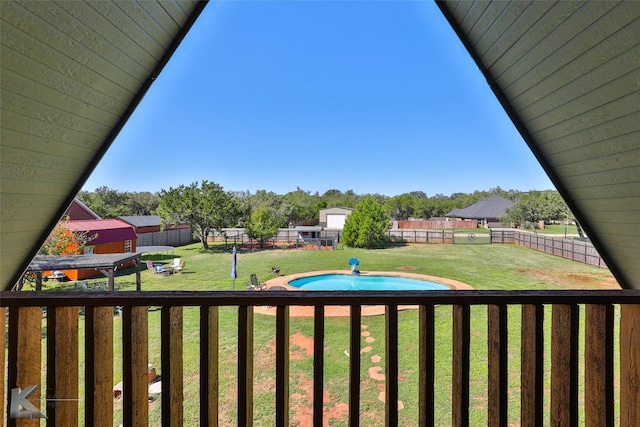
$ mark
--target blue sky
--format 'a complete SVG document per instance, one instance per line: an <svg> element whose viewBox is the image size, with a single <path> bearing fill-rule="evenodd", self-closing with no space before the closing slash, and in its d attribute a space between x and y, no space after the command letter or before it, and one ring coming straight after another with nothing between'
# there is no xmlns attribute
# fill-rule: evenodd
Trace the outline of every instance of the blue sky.
<svg viewBox="0 0 640 427"><path fill-rule="evenodd" d="M429 196L490 189L497 186L524 191L554 188L490 90L478 69L433 1L213 1L206 8L84 187L89 192L102 185L121 191L155 191L203 180L214 181L230 191L265 190L283 194L300 188L322 194L329 189L390 195L422 190Z"/></svg>

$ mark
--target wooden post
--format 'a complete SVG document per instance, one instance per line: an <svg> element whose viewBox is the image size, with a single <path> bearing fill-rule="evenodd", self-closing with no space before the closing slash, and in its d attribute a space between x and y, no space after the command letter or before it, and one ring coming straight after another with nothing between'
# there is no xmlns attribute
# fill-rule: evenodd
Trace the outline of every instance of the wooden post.
<svg viewBox="0 0 640 427"><path fill-rule="evenodd" d="M135 262L136 282L136 289L137 291L141 291L141 262L140 258L136 258L134 262Z"/></svg>
<svg viewBox="0 0 640 427"><path fill-rule="evenodd" d="M5 391L4 387L6 378L5 377L5 346L3 345L0 349L0 396L5 396ZM6 315L6 307L0 307L0 337L5 337L6 330L6 321L5 323ZM5 406L3 403L0 403L0 419L4 420L5 416L4 412Z"/></svg>
<svg viewBox="0 0 640 427"><path fill-rule="evenodd" d="M434 425L434 399L435 395L434 391L435 377L435 343L434 322L435 314L433 305L419 307L419 413L419 426Z"/></svg>
<svg viewBox="0 0 640 427"><path fill-rule="evenodd" d="M113 268L109 268L111 269L108 269L108 287L109 291L113 292L115 287L115 272Z"/></svg>
<svg viewBox="0 0 640 427"><path fill-rule="evenodd" d="M350 309L350 356L349 379L349 426L356 426L360 425L360 372L361 366L360 351L361 329L361 306L357 305L352 305Z"/></svg>
<svg viewBox="0 0 640 427"><path fill-rule="evenodd" d="M314 375L313 396L313 423L314 427L322 427L323 423L323 407L324 363L324 306L315 306L314 311L314 352L313 371Z"/></svg>
<svg viewBox="0 0 640 427"><path fill-rule="evenodd" d="M613 355L613 305L586 305L585 338L585 422L587 426L614 425Z"/></svg>
<svg viewBox="0 0 640 427"><path fill-rule="evenodd" d="M624 427L640 426L640 309L640 305L628 305L622 304L621 307L620 332L620 425Z"/></svg>
<svg viewBox="0 0 640 427"><path fill-rule="evenodd" d="M123 307L123 309L123 324L122 328L123 344L123 424L132 427L148 426L148 306Z"/></svg>
<svg viewBox="0 0 640 427"><path fill-rule="evenodd" d="M70 426L78 426L78 397L79 359L78 354L79 348L78 325L79 307L49 307L47 315L47 410L48 424Z"/></svg>
<svg viewBox="0 0 640 427"><path fill-rule="evenodd" d="M543 405L544 389L544 338L543 333L544 307L540 305L524 304L522 308L521 319L521 417L522 427L535 427L543 424L544 409Z"/></svg>
<svg viewBox="0 0 640 427"><path fill-rule="evenodd" d="M507 309L506 305L488 305L488 406L489 415L488 420L488 426L502 426L507 425L507 378L508 373L507 366Z"/></svg>
<svg viewBox="0 0 640 427"><path fill-rule="evenodd" d="M276 329L276 425L280 427L289 427L289 306L277 306Z"/></svg>
<svg viewBox="0 0 640 427"><path fill-rule="evenodd" d="M219 318L219 310L217 306L212 307L204 306L200 310L200 365L201 369L200 378L200 421L202 425L207 425L211 427L218 427L218 422L219 381L218 370L218 340Z"/></svg>
<svg viewBox="0 0 640 427"><path fill-rule="evenodd" d="M37 389L27 398L35 407L42 411L41 400L41 353L42 331L42 307L20 307L10 309L9 326L8 369L8 381L7 392L14 388L25 388L32 385L39 385ZM7 427L17 426L22 427L40 426L40 419L20 419L8 418Z"/></svg>
<svg viewBox="0 0 640 427"><path fill-rule="evenodd" d="M85 424L98 427L113 427L113 307L86 307L85 322L85 379L86 383L85 390Z"/></svg>
<svg viewBox="0 0 640 427"><path fill-rule="evenodd" d="M161 364L162 368L161 373L162 379L161 383L162 395L162 417L163 425L174 427L182 426L183 420L183 327L183 308L180 306L176 307L163 307L161 315Z"/></svg>
<svg viewBox="0 0 640 427"><path fill-rule="evenodd" d="M558 426L577 426L578 400L578 305L570 305L554 304L552 310L551 363L551 425Z"/></svg>
<svg viewBox="0 0 640 427"><path fill-rule="evenodd" d="M398 305L387 305L385 308L385 329L386 333L385 346L385 354L386 358L385 369L386 384L385 391L385 426L394 426L398 425Z"/></svg>
<svg viewBox="0 0 640 427"><path fill-rule="evenodd" d="M253 325L254 311L253 307L243 306L239 306L238 325L238 385L237 390L238 412L238 426L249 427L253 427Z"/></svg>
<svg viewBox="0 0 640 427"><path fill-rule="evenodd" d="M453 425L458 426L469 426L469 402L470 336L470 307L467 305L453 305L453 345L452 400L452 415Z"/></svg>

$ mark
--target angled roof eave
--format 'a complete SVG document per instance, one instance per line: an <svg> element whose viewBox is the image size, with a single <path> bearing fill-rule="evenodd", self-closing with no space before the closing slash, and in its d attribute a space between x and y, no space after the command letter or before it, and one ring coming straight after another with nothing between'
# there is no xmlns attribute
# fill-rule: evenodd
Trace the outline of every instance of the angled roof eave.
<svg viewBox="0 0 640 427"><path fill-rule="evenodd" d="M0 189L3 207L0 246L0 288L10 289L19 279L49 234L104 155L206 5L207 1L148 2L144 1L112 2L1 2L3 29L11 32L12 37L1 37L2 55L0 67L3 77L3 93L17 102L2 103L2 141L3 155L0 161L3 172L3 185ZM52 94L61 93L60 87L66 87L65 100L52 99ZM10 87L20 87L29 93L29 97L13 92ZM55 145L69 147L67 152L56 151ZM40 215L30 215L27 222L24 215L39 210ZM47 121L41 117L60 117L64 119ZM34 177L31 181L22 179L26 172ZM108 16L123 18L116 21L109 21ZM31 79L25 76L26 72L36 73ZM34 187L38 179L45 184ZM51 158L55 152L58 165ZM98 114L103 121L94 120ZM114 87L115 92L104 88Z"/></svg>
<svg viewBox="0 0 640 427"><path fill-rule="evenodd" d="M437 0L438 6L486 79L488 84L528 146L589 236L609 268L623 288L640 288L640 267L636 261L640 256L640 232L637 221L640 204L640 170L639 121L630 119L640 113L640 105L631 101L640 91L629 79L640 74L640 63L637 56L637 24L640 20L640 2L575 3L571 2L474 2ZM606 70L623 68L617 64L625 64L624 75L613 77Z"/></svg>

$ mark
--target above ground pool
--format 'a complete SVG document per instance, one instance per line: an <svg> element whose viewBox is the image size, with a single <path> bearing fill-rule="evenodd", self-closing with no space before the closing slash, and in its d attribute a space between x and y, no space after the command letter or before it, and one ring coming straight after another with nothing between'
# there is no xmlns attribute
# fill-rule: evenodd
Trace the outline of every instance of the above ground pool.
<svg viewBox="0 0 640 427"><path fill-rule="evenodd" d="M406 278L393 276L382 276L368 275L364 276L356 275L332 274L324 274L322 275L310 276L292 280L287 285L305 290L314 290L331 291L335 290L350 291L381 291L396 290L400 291L419 290L450 290L449 286L442 284L423 280Z"/></svg>

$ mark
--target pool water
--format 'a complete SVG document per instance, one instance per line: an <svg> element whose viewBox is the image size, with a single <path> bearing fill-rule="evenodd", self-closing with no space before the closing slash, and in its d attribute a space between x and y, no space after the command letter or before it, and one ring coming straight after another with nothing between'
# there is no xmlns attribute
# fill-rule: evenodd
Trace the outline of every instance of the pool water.
<svg viewBox="0 0 640 427"><path fill-rule="evenodd" d="M288 285L306 290L314 290L331 291L335 290L350 291L378 291L397 290L401 291L418 290L451 290L448 286L439 283L421 280L390 276L365 276L334 274L326 274L301 278L290 281Z"/></svg>

